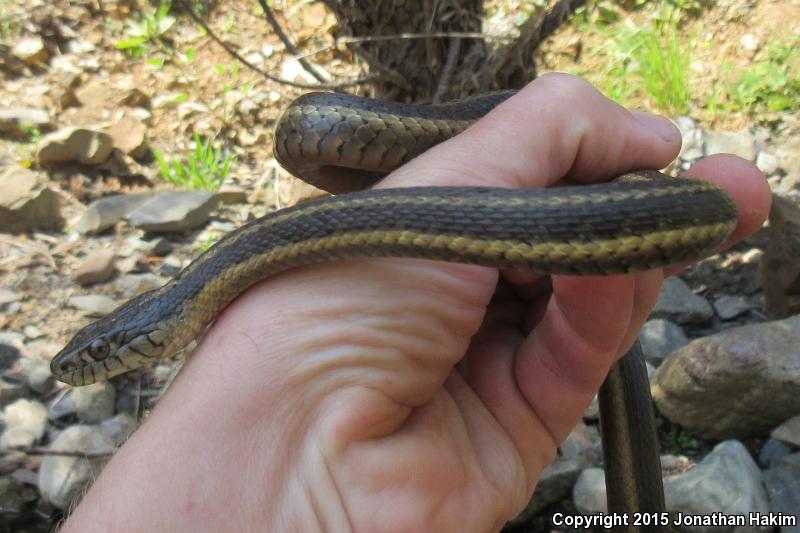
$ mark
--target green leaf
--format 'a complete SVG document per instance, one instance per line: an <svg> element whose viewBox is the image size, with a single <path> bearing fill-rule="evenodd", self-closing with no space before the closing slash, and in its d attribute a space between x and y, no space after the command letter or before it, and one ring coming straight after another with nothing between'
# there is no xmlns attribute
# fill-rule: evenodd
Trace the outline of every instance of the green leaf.
<svg viewBox="0 0 800 533"><path fill-rule="evenodd" d="M124 39L116 42L115 47L119 50L125 50L142 46L146 41L146 39L142 37L137 37L129 39Z"/></svg>

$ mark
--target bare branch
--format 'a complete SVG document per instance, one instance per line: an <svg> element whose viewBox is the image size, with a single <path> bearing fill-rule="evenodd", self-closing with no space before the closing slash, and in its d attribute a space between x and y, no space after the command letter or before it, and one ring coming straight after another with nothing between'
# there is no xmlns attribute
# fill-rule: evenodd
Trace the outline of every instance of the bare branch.
<svg viewBox="0 0 800 533"><path fill-rule="evenodd" d="M85 458L89 459L94 458L103 458L111 456L116 452L116 450L103 452L86 452L78 450L58 450L42 447L33 447L13 446L8 448L9 450L21 452L31 455L43 455L64 456Z"/></svg>
<svg viewBox="0 0 800 533"><path fill-rule="evenodd" d="M441 102L449 87L460 52L462 39L453 37L450 41L449 46L447 59L441 74L440 79L432 99L432 103L436 104Z"/></svg>
<svg viewBox="0 0 800 533"><path fill-rule="evenodd" d="M586 4L586 0L560 0L545 16L541 23L541 28L539 37L540 41L544 40L554 33L557 28L579 8Z"/></svg>
<svg viewBox="0 0 800 533"><path fill-rule="evenodd" d="M370 83L377 78L371 77L345 82L330 84L306 84L280 78L272 75L255 66L239 54L229 45L220 39L210 28L193 10L185 0L176 0L181 6L192 18L197 23L201 26L214 41L233 57L252 70L258 73L263 77L277 83L297 88L319 90L336 90Z"/></svg>
<svg viewBox="0 0 800 533"><path fill-rule="evenodd" d="M514 38L497 36L479 32L431 32L429 33L403 33L392 35L355 37L337 38L337 43L343 43L347 44L369 42L409 39L449 38L475 39L502 42L512 42Z"/></svg>
<svg viewBox="0 0 800 533"><path fill-rule="evenodd" d="M267 20L280 40L284 45L287 51L296 58L300 65L318 81L325 84L327 81L312 65L301 56L299 51L284 32L265 0L258 0L258 3L261 7Z"/></svg>

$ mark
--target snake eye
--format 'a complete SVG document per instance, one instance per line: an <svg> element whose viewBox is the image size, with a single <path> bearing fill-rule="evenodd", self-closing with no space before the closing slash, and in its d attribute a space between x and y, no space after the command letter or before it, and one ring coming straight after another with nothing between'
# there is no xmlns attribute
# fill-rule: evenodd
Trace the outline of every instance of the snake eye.
<svg viewBox="0 0 800 533"><path fill-rule="evenodd" d="M88 348L90 354L92 358L99 361L105 359L109 354L110 348L108 343L103 339L99 339L99 338L92 341Z"/></svg>

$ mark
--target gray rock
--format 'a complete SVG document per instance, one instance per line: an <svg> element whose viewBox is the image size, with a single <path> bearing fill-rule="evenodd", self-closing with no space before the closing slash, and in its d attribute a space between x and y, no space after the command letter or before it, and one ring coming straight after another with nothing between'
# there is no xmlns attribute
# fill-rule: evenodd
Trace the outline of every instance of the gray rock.
<svg viewBox="0 0 800 533"><path fill-rule="evenodd" d="M759 463L763 466L769 468L778 465L783 458L791 454L791 448L779 440L771 438L765 442L760 451L759 456Z"/></svg>
<svg viewBox="0 0 800 533"><path fill-rule="evenodd" d="M776 174L780 165L778 157L768 152L762 151L758 153L756 160L756 164L761 171L767 176L770 176Z"/></svg>
<svg viewBox="0 0 800 533"><path fill-rule="evenodd" d="M561 457L565 459L569 459L581 462L585 466L600 463L600 456L596 454L600 449L600 436L596 427L589 427L580 421L559 447Z"/></svg>
<svg viewBox="0 0 800 533"><path fill-rule="evenodd" d="M111 298L105 295L81 295L70 297L67 302L69 306L82 311L85 316L98 318L107 315L117 307L117 303Z"/></svg>
<svg viewBox="0 0 800 533"><path fill-rule="evenodd" d="M711 336L695 340L666 359L655 373L651 388L654 399L661 413L672 421L697 432L706 437L725 438L765 434L784 421L788 414L800 412L800 352L796 349L800 341L800 315L789 319L733 328Z"/></svg>
<svg viewBox="0 0 800 533"><path fill-rule="evenodd" d="M15 480L22 483L35 487L38 483L38 473L33 471L28 468L19 468L12 473L10 477ZM27 501L33 501L38 499L38 494L33 498L28 498Z"/></svg>
<svg viewBox="0 0 800 533"><path fill-rule="evenodd" d="M91 108L138 107L150 107L150 99L137 84L133 77L122 78L118 77L108 78L98 76L92 78L75 91L76 99L82 106Z"/></svg>
<svg viewBox="0 0 800 533"><path fill-rule="evenodd" d="M49 57L49 53L41 36L37 35L36 36L26 37L19 40L13 47L11 51L13 55L27 64L34 66L46 63Z"/></svg>
<svg viewBox="0 0 800 533"><path fill-rule="evenodd" d="M796 174L792 174L786 175L780 178L777 184L772 184L773 193L796 199L800 196L800 173Z"/></svg>
<svg viewBox="0 0 800 533"><path fill-rule="evenodd" d="M23 353L24 345L24 336L18 334L13 332L2 332L0 335L0 370L6 370L15 365Z"/></svg>
<svg viewBox="0 0 800 533"><path fill-rule="evenodd" d="M246 203L247 199L247 192L240 187L228 185L223 185L216 195L218 202L224 204L237 204Z"/></svg>
<svg viewBox="0 0 800 533"><path fill-rule="evenodd" d="M76 162L89 165L96 165L104 162L110 154L113 148L113 140L108 134L86 128L76 128L70 127L55 131L46 135L40 139L37 148L37 159L40 165L46 165L50 163L69 162Z"/></svg>
<svg viewBox="0 0 800 533"><path fill-rule="evenodd" d="M71 394L77 415L83 421L91 424L100 422L109 418L113 415L116 398L116 391L112 385L104 380L84 387L80 387L72 389Z"/></svg>
<svg viewBox="0 0 800 533"><path fill-rule="evenodd" d="M650 316L651 319L666 319L681 324L703 325L710 322L714 314L710 304L703 298L695 294L688 285L676 276L671 276L665 280L655 306Z"/></svg>
<svg viewBox="0 0 800 533"><path fill-rule="evenodd" d="M703 135L702 130L698 128L696 122L689 117L679 117L673 121L680 131L682 139L682 146L678 157L684 161L693 162L703 157Z"/></svg>
<svg viewBox="0 0 800 533"><path fill-rule="evenodd" d="M62 343L53 341L45 337L45 338L34 340L29 340L26 345L26 355L31 357L38 358L48 363L54 353L58 351L63 345Z"/></svg>
<svg viewBox="0 0 800 533"><path fill-rule="evenodd" d="M5 378L0 378L0 407L5 406L25 396L26 392L25 386L21 383L6 380Z"/></svg>
<svg viewBox="0 0 800 533"><path fill-rule="evenodd" d="M118 257L129 259L136 261L143 255L148 255L150 252L151 244L147 241L137 235L130 235L125 239L123 243L115 248ZM136 264L134 263L126 272L132 271Z"/></svg>
<svg viewBox="0 0 800 533"><path fill-rule="evenodd" d="M775 439L794 446L800 448L800 415L799 415L787 420L772 431L771 436Z"/></svg>
<svg viewBox="0 0 800 533"><path fill-rule="evenodd" d="M667 508L671 513L681 513L685 516L710 515L716 513L731 515L769 512L767 497L762 484L762 473L745 448L739 441L729 440L719 444L694 468L681 474L665 477L664 485ZM740 527L700 526L687 527L681 525L678 530L696 533L740 532L769 531L769 529L748 526Z"/></svg>
<svg viewBox="0 0 800 533"><path fill-rule="evenodd" d="M26 339L33 340L44 336L44 332L37 326L31 324L27 324L23 329L23 333Z"/></svg>
<svg viewBox="0 0 800 533"><path fill-rule="evenodd" d="M0 447L5 449L16 446L29 447L43 437L46 428L47 418L47 409L42 403L25 399L20 399L5 407L2 416L5 429L0 440Z"/></svg>
<svg viewBox="0 0 800 533"><path fill-rule="evenodd" d="M130 415L126 413L121 413L105 420L100 425L100 430L108 435L117 447L121 446L133 432L137 426L136 420Z"/></svg>
<svg viewBox="0 0 800 533"><path fill-rule="evenodd" d="M775 153L779 161L780 167L786 172L787 176L791 176L800 177L800 136L796 135L790 135L786 142L776 148Z"/></svg>
<svg viewBox="0 0 800 533"><path fill-rule="evenodd" d="M151 290L156 289L164 285L167 281L166 279L151 273L144 273L140 274L128 274L122 277L118 280L117 285L122 291L126 298L130 298Z"/></svg>
<svg viewBox="0 0 800 533"><path fill-rule="evenodd" d="M756 151L754 137L747 129L734 132L724 131L715 132L711 131L706 132L705 139L705 154L710 155L720 153L725 153L737 155L749 161L755 161Z"/></svg>
<svg viewBox="0 0 800 533"><path fill-rule="evenodd" d="M27 502L23 499L22 495L25 490L25 485L9 476L4 476L0 478L0 509L4 518L9 519L17 516L23 512Z"/></svg>
<svg viewBox="0 0 800 533"><path fill-rule="evenodd" d="M100 424L100 428L104 433L110 437L116 447L122 446L125 442L133 433L136 429L137 425L136 421L132 416L127 413L121 413L104 421Z"/></svg>
<svg viewBox="0 0 800 533"><path fill-rule="evenodd" d="M18 427L7 427L4 430L0 439L0 449L7 450L17 448L28 448L34 445L38 439L34 438L32 434L24 428Z"/></svg>
<svg viewBox="0 0 800 533"><path fill-rule="evenodd" d="M41 394L44 394L51 390L54 383L54 379L50 371L48 362L38 357L33 356L20 359L19 366L26 384L33 390Z"/></svg>
<svg viewBox="0 0 800 533"><path fill-rule="evenodd" d="M142 193L111 196L99 199L91 203L74 227L75 231L84 234L93 234L103 232L125 218L129 213L154 196L154 192L146 192Z"/></svg>
<svg viewBox="0 0 800 533"><path fill-rule="evenodd" d="M800 451L782 459L778 465L769 469L764 472L764 484L770 504L771 512L780 513L787 517L795 517L796 525L781 525L780 533L800 533L800 521L797 517L798 510L800 510Z"/></svg>
<svg viewBox="0 0 800 533"><path fill-rule="evenodd" d="M554 462L549 465L542 473L538 482L532 499L523 511L513 520L508 524L513 526L523 524L548 506L568 496L583 468L581 461L561 458L557 458Z"/></svg>
<svg viewBox="0 0 800 533"><path fill-rule="evenodd" d="M648 380L648 382L652 382L654 374L656 370L656 367L650 363L646 361L645 362L645 367Z"/></svg>
<svg viewBox="0 0 800 533"><path fill-rule="evenodd" d="M583 419L591 421L598 420L599 418L599 400L596 394L584 413Z"/></svg>
<svg viewBox="0 0 800 533"><path fill-rule="evenodd" d="M50 125L50 116L47 110L43 109L29 108L6 108L0 110L0 134L10 136L21 140L29 135L29 128L33 127L40 130L49 129Z"/></svg>
<svg viewBox="0 0 800 533"><path fill-rule="evenodd" d="M132 226L150 232L177 232L192 229L206 223L217 202L215 194L207 191L171 191L159 193L129 213L127 219Z"/></svg>
<svg viewBox="0 0 800 533"><path fill-rule="evenodd" d="M48 419L52 422L60 421L68 417L77 416L72 396L71 394L59 394L51 399L48 405Z"/></svg>
<svg viewBox="0 0 800 533"><path fill-rule="evenodd" d="M639 338L645 358L655 366L659 366L664 358L689 343L689 339L680 326L666 319L654 319L646 322L640 331Z"/></svg>
<svg viewBox="0 0 800 533"><path fill-rule="evenodd" d="M9 304L19 301L19 296L17 292L8 288L4 287L0 287L0 308Z"/></svg>
<svg viewBox="0 0 800 533"><path fill-rule="evenodd" d="M759 278L764 291L765 307L768 315L773 318L781 318L800 311L800 204L797 200L777 194L773 194L773 202L769 217L769 225L766 230L767 242L759 267Z"/></svg>
<svg viewBox="0 0 800 533"><path fill-rule="evenodd" d="M39 490L46 501L61 509L70 509L72 504L83 492L86 486L97 477L108 457L87 457L64 455L45 455L39 470ZM87 454L111 454L114 449L113 443L107 435L91 426L76 425L67 428L58 435L49 447L54 450L75 452Z"/></svg>
<svg viewBox="0 0 800 533"><path fill-rule="evenodd" d="M660 456L661 467L663 471L670 471L677 470L684 471L691 464L689 459L683 455L678 455L666 454Z"/></svg>
<svg viewBox="0 0 800 533"><path fill-rule="evenodd" d="M21 347L25 339L21 333L9 330L0 330L0 344L9 344L9 345Z"/></svg>
<svg viewBox="0 0 800 533"><path fill-rule="evenodd" d="M714 301L713 306L718 316L723 320L730 320L739 316L749 311L752 307L742 296L731 296L727 295L721 297Z"/></svg>
<svg viewBox="0 0 800 533"><path fill-rule="evenodd" d="M0 232L22 232L36 229L51 230L58 230L63 226L64 220L61 215L59 194L50 188L45 177L40 174L18 166L12 166L3 171L0 175Z"/></svg>
<svg viewBox="0 0 800 533"><path fill-rule="evenodd" d="M115 255L113 250L107 249L97 249L90 253L84 260L78 268L75 277L77 282L82 285L87 285L105 282L111 278L115 269Z"/></svg>
<svg viewBox="0 0 800 533"><path fill-rule="evenodd" d="M150 243L148 254L159 257L164 257L168 255L172 252L173 248L172 242L168 239L164 237L159 237L155 239Z"/></svg>
<svg viewBox="0 0 800 533"><path fill-rule="evenodd" d="M594 514L607 512L607 507L605 477L603 469L591 467L583 470L573 488L573 502L578 511L582 514Z"/></svg>
<svg viewBox="0 0 800 533"><path fill-rule="evenodd" d="M140 159L147 155L148 151L147 140L147 128L142 122L133 117L125 116L107 129L107 133L112 137L113 141L114 147L136 159Z"/></svg>

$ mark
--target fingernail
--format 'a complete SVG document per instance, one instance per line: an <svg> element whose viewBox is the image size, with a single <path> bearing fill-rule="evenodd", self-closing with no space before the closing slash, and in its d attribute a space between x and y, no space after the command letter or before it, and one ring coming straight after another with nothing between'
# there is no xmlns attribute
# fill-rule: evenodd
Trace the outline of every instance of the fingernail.
<svg viewBox="0 0 800 533"><path fill-rule="evenodd" d="M681 143L681 135L679 130L672 122L665 118L645 112L639 111L632 111L637 120L649 130L656 134L668 143Z"/></svg>

